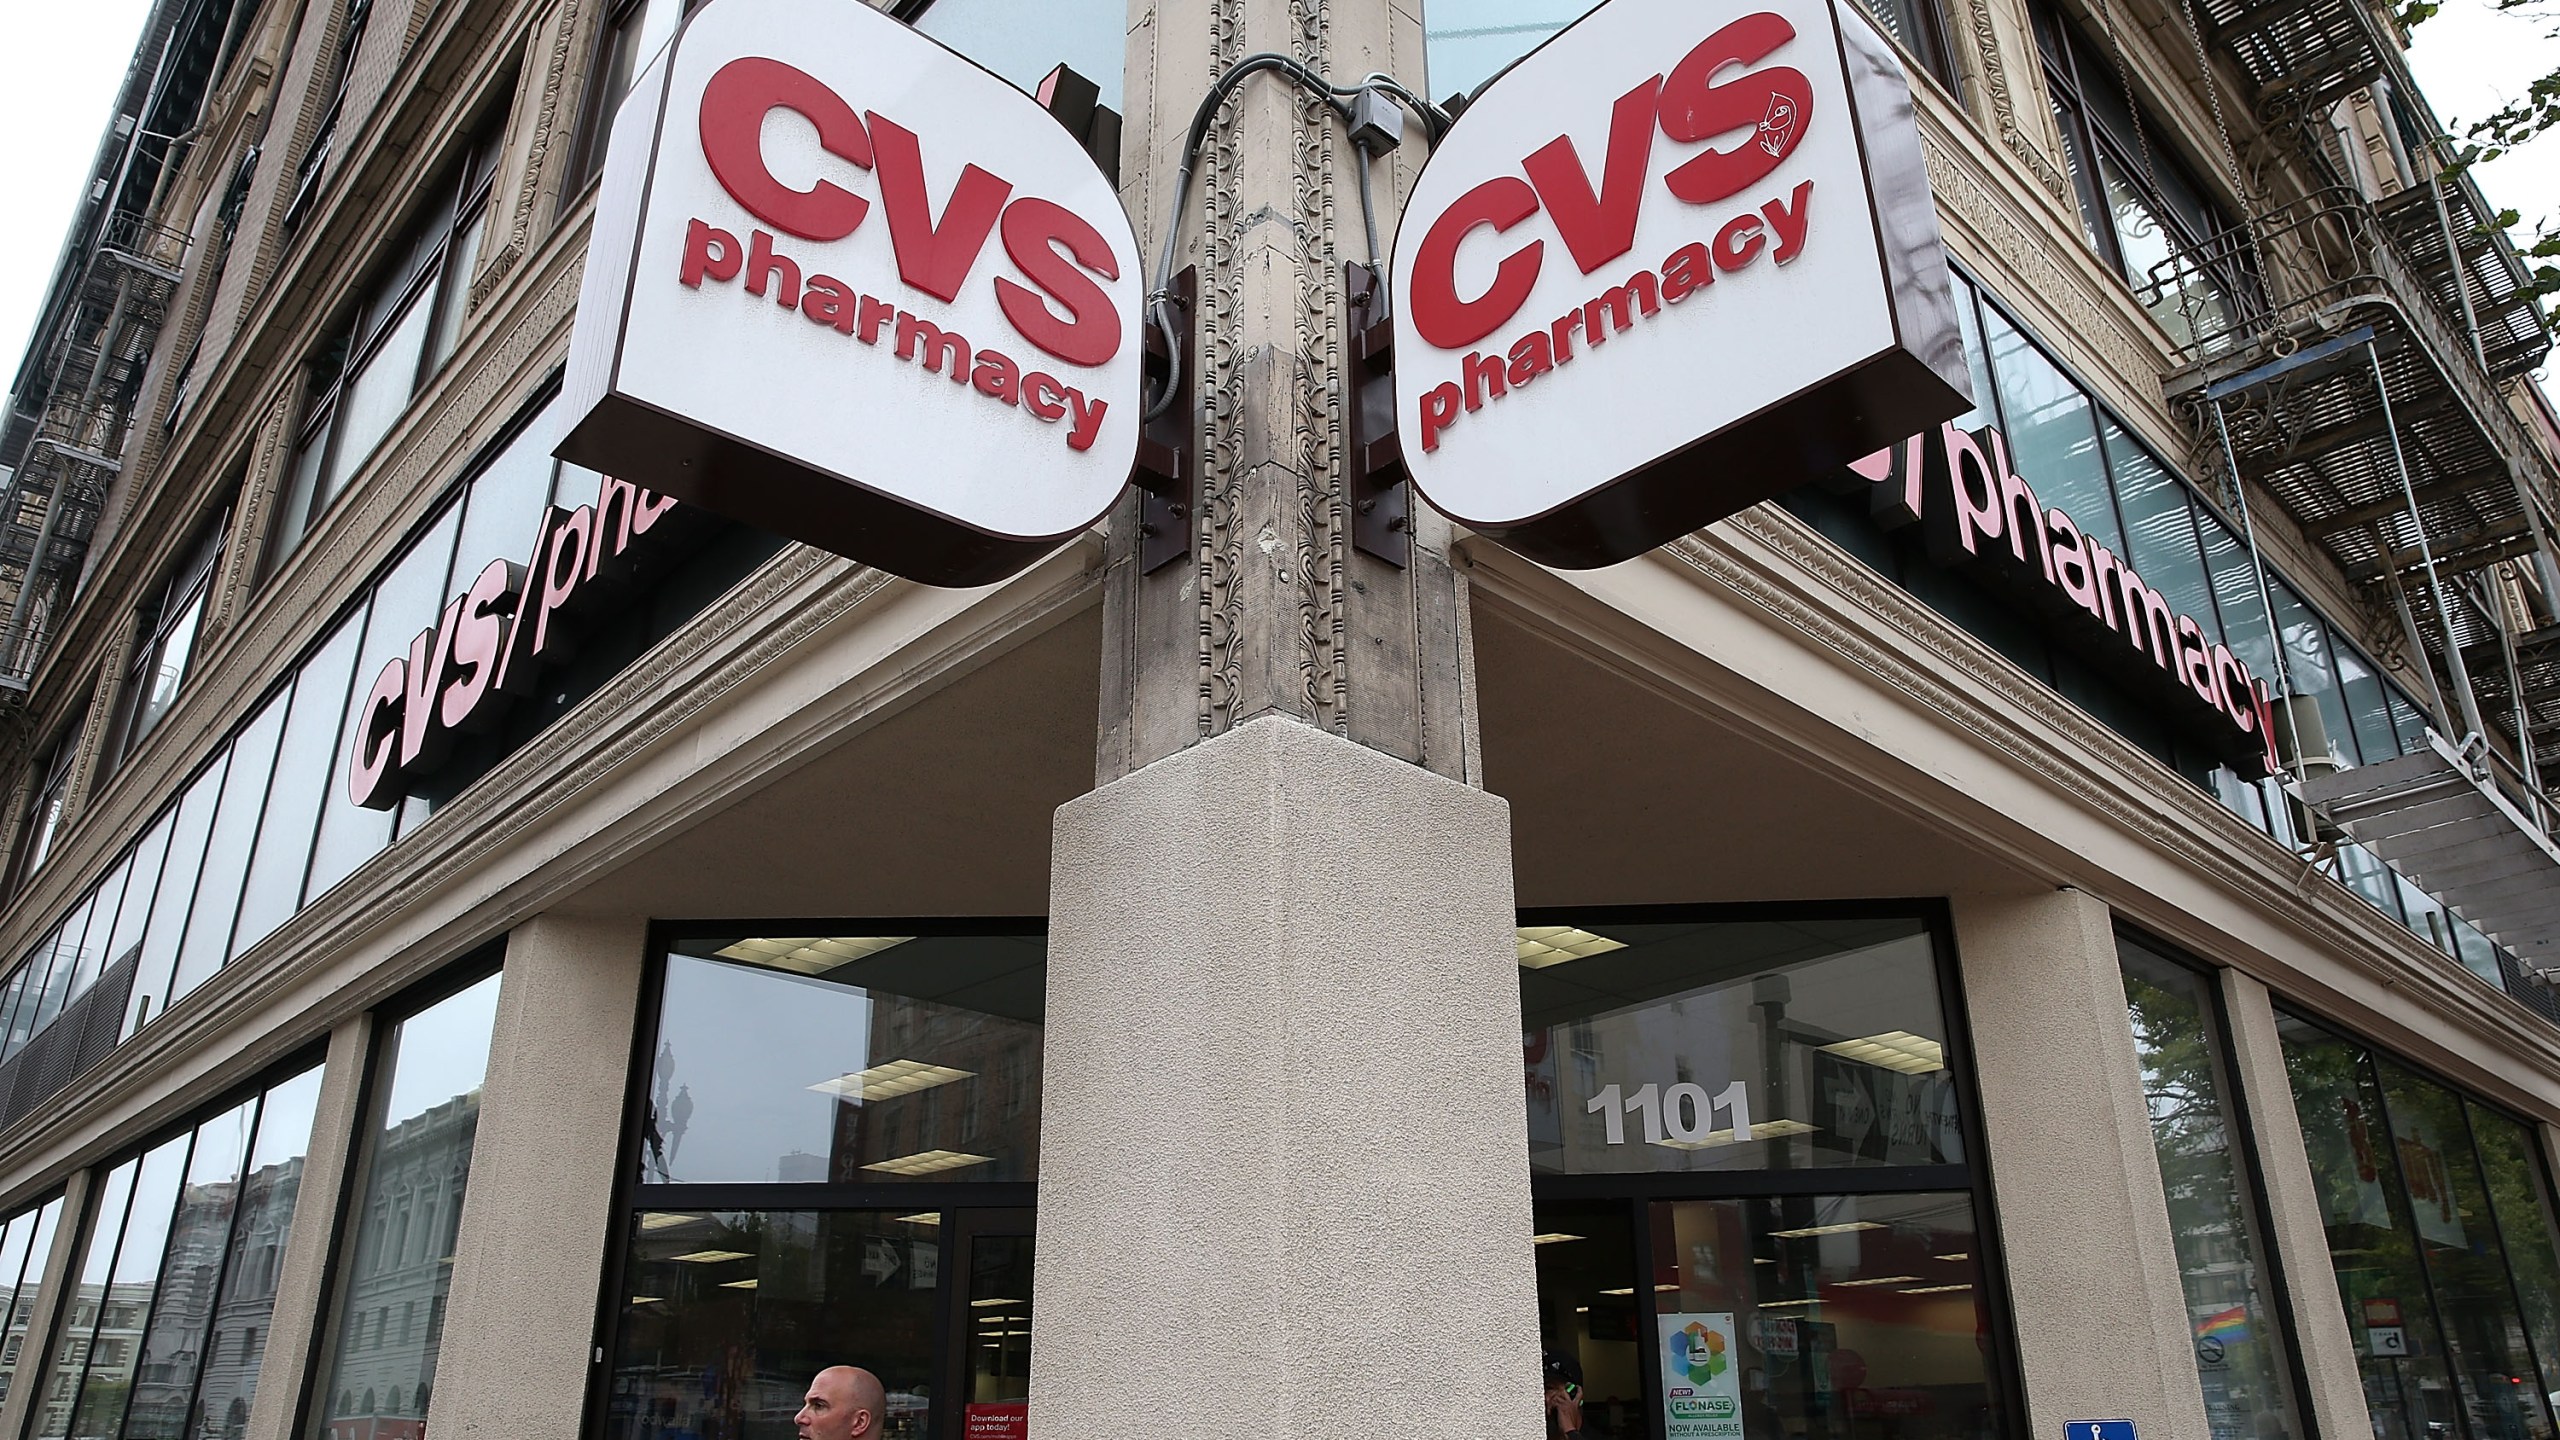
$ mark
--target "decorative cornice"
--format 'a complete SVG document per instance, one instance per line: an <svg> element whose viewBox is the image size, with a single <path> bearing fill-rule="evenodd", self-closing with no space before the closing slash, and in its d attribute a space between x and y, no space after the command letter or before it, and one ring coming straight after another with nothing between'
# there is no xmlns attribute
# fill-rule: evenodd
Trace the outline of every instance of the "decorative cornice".
<svg viewBox="0 0 2560 1440"><path fill-rule="evenodd" d="M1200 682L1197 730L1204 739L1235 724L1244 682L1244 571L1248 529L1242 513L1244 477L1244 355L1236 337L1244 320L1243 273L1237 235L1243 208L1239 130L1241 93L1227 100L1209 134L1203 158L1204 240L1199 322L1202 474L1199 544ZM1210 21L1211 75L1224 75L1246 51L1246 0L1215 0Z"/></svg>

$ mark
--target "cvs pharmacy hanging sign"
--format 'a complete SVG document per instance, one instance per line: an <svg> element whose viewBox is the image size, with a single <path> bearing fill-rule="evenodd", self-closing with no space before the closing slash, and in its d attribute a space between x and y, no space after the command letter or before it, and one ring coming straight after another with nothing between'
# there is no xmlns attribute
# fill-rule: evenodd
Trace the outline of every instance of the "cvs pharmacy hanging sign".
<svg viewBox="0 0 2560 1440"><path fill-rule="evenodd" d="M1422 171L1397 233L1391 272L1398 432L1409 475L1433 506L1534 560L1572 568L1621 561L1964 411L1969 388L1908 85L1888 45L1862 17L1843 17L1829 0L1610 0L1519 63L1474 100Z"/></svg>
<svg viewBox="0 0 2560 1440"><path fill-rule="evenodd" d="M634 87L615 121L565 385L574 420L561 457L920 581L965 586L1004 578L1099 518L1132 473L1140 422L1140 266L1132 228L1111 186L1073 138L1024 93L859 0L724 0L697 11Z"/></svg>

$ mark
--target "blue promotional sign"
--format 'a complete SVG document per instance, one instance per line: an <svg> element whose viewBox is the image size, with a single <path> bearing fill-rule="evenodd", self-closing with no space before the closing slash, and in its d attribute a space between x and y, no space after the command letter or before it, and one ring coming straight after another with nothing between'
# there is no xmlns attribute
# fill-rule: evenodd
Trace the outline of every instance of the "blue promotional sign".
<svg viewBox="0 0 2560 1440"><path fill-rule="evenodd" d="M2064 1440L2137 1440L2135 1423L2127 1418L2106 1420L2074 1420L2066 1422L2064 1428Z"/></svg>

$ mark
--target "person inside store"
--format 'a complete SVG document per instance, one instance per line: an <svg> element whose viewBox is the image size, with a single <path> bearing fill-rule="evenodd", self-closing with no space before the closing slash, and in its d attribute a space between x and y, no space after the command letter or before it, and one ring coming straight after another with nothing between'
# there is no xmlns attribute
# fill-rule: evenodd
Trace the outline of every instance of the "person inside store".
<svg viewBox="0 0 2560 1440"><path fill-rule="evenodd" d="M1543 1353L1542 1366L1545 1395L1546 1433L1550 1440L1584 1440L1584 1423L1580 1401L1582 1385L1581 1368L1574 1358L1551 1349Z"/></svg>
<svg viewBox="0 0 2560 1440"><path fill-rule="evenodd" d="M795 1417L798 1440L877 1440L886 1406L885 1386L873 1373L857 1367L840 1365L821 1370L810 1382L802 1407Z"/></svg>

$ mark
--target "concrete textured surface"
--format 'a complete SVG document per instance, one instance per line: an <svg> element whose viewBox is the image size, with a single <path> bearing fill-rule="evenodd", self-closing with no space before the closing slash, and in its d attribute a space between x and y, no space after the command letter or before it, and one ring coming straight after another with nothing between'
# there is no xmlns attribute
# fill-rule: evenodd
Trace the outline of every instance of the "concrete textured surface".
<svg viewBox="0 0 2560 1440"><path fill-rule="evenodd" d="M2321 1202L2314 1184L2267 986L2233 969L2220 976L2241 1097L2245 1101L2273 1232L2266 1240L2290 1292L2293 1332L2310 1392L2304 1398L2317 1434L2360 1437L2373 1431L2355 1346L2337 1284ZM2261 1297L2272 1306L2276 1296L2262 1288Z"/></svg>
<svg viewBox="0 0 2560 1440"><path fill-rule="evenodd" d="M374 1029L370 1012L344 1020L332 1028L292 1225L286 1239L267 1336L245 1434L248 1440L292 1440L307 1376L315 1364L326 1363L314 1354L313 1340L323 1323L330 1254L336 1235L336 1211L363 1118L364 1081Z"/></svg>
<svg viewBox="0 0 2560 1440"><path fill-rule="evenodd" d="M428 1428L438 1436L517 1440L579 1434L590 1368L598 1290L607 1246L646 931L642 919L544 917L520 925L509 937Z"/></svg>
<svg viewBox="0 0 2560 1440"><path fill-rule="evenodd" d="M2019 895L1958 894L1953 911L1992 1175L2032 1436L2063 1437L2066 1421L2129 1418L2146 1440L2208 1440L2209 1433L2162 1181L2149 1122L2108 908L2080 890L2063 889Z"/></svg>
<svg viewBox="0 0 2560 1440"><path fill-rule="evenodd" d="M1288 719L1265 718L1156 762L1061 808L1057 818L1046 1038L1031 1418L1037 1440L1242 1433L1268 1440L1371 1433L1434 1440L1535 1437L1541 1424L1507 807L1502 800Z"/></svg>

